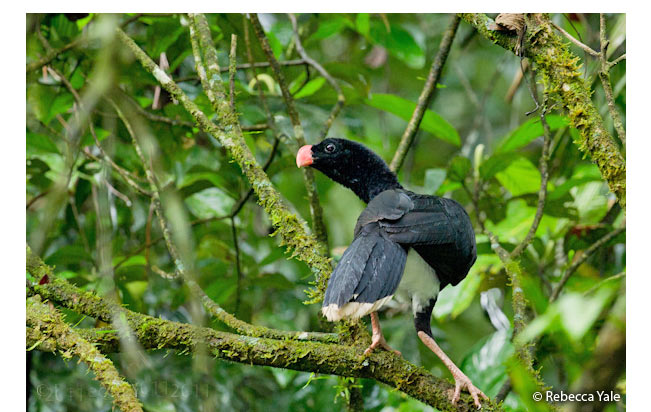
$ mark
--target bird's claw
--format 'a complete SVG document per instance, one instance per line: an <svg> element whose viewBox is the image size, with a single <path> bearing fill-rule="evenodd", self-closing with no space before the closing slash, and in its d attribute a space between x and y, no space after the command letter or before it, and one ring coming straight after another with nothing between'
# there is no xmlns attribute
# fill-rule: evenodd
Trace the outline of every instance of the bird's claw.
<svg viewBox="0 0 651 412"><path fill-rule="evenodd" d="M364 351L364 355L368 355L372 353L377 347L380 347L385 350L392 352L399 356L401 356L401 352L396 350L395 350L388 345L383 337L376 338L374 335L371 345Z"/></svg>
<svg viewBox="0 0 651 412"><path fill-rule="evenodd" d="M474 386L468 377L462 373L454 376L455 380L455 390L454 395L452 399L452 404L456 406L456 404L460 398L460 394L462 389L467 389L474 401L475 406L479 409L481 409L481 403L479 399L480 397L486 400L490 399L480 390L475 386Z"/></svg>

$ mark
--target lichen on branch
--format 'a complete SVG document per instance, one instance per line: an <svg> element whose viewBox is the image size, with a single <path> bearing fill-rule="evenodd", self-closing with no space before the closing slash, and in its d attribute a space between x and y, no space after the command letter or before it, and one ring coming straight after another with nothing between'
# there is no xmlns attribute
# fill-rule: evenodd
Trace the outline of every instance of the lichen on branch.
<svg viewBox="0 0 651 412"><path fill-rule="evenodd" d="M444 379L435 377L423 368L415 366L403 358L385 351L375 352L370 356L363 356L365 345L326 343L322 342L252 337L217 331L209 328L161 319L120 308L130 328L143 348L151 350L164 349L176 350L185 354L194 354L198 347L208 348L211 354L221 359L250 365L269 366L307 372L373 379L383 383L442 411L476 411L471 396L464 393L455 407L449 402L455 386ZM51 282L41 285L33 285L27 290L30 296L39 296L81 314L101 319L111 315L109 303L92 292L86 292L61 279L55 279ZM77 335L104 353L119 351L119 337L114 331L94 329L80 329ZM28 322L27 343L30 347L42 340L35 348L47 351L54 350L52 341L40 335L38 328ZM481 406L484 411L498 411L503 409L494 402L487 401Z"/></svg>
<svg viewBox="0 0 651 412"><path fill-rule="evenodd" d="M316 290L310 291L310 297L314 303L321 300L332 269L330 259L319 252L321 248L317 239L306 231L306 223L292 212L260 166L246 144L236 117L230 109L227 98L219 107L224 109L217 111L218 124L212 123L198 107L179 87L128 35L118 28L117 37L134 55L142 66L157 79L161 86L171 94L190 113L202 130L214 136L228 151L231 157L235 160L250 183L258 198L258 202L267 213L275 230L274 235L279 236L281 244L287 247L294 257L306 263L312 270L316 277Z"/></svg>
<svg viewBox="0 0 651 412"><path fill-rule="evenodd" d="M580 74L581 60L569 50L568 43L555 33L549 17L544 14L534 14L527 18L527 32L525 36L524 55L532 61L536 70L540 75L545 94L549 96L551 100L559 103L568 115L572 126L578 130L579 136L575 143L581 151L589 155L599 168L602 176L616 196L622 208L626 209L626 162L613 138L605 126L603 120L591 99L591 91ZM484 14L460 14L462 19L469 23L484 37L496 44L514 53L517 46L517 37L501 31L490 30L494 21Z"/></svg>
<svg viewBox="0 0 651 412"><path fill-rule="evenodd" d="M143 410L131 385L122 378L111 361L100 352L94 345L83 338L63 320L61 313L49 305L42 302L40 296L37 295L27 299L26 316L27 333L26 338L27 348L33 350L42 348L46 351L61 350L63 358L70 358L75 356L88 365L89 369L94 373L95 377L111 396L116 407L123 411L135 412ZM115 334L116 344L120 338Z"/></svg>

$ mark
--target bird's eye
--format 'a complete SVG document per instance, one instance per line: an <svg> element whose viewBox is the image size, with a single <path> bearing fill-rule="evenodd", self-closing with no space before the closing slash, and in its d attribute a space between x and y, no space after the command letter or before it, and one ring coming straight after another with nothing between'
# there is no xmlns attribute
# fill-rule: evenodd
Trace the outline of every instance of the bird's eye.
<svg viewBox="0 0 651 412"><path fill-rule="evenodd" d="M325 150L328 153L333 153L335 151L336 147L334 144L331 143L326 145Z"/></svg>

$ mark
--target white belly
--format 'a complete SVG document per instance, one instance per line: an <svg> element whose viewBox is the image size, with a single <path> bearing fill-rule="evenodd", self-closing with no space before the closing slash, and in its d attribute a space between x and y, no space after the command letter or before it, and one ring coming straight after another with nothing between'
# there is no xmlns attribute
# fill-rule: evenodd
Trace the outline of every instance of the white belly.
<svg viewBox="0 0 651 412"><path fill-rule="evenodd" d="M413 248L409 250L404 272L403 276L395 295L398 301L407 302L411 301L413 311L414 315L419 312L429 303L430 299L436 298L440 289L440 281L434 269L422 259Z"/></svg>

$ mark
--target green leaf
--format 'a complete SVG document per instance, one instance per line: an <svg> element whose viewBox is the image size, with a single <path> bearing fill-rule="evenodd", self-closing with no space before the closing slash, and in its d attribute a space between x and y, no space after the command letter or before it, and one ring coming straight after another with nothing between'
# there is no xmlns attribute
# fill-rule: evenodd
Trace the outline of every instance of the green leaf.
<svg viewBox="0 0 651 412"><path fill-rule="evenodd" d="M488 180L495 176L495 174L504 170L517 158L521 155L514 153L496 153L491 156L487 159L481 163L479 169L480 175L484 180Z"/></svg>
<svg viewBox="0 0 651 412"><path fill-rule="evenodd" d="M607 303L609 302L613 294L613 289L601 289L594 297L585 297L582 293L566 292L557 302L563 327L569 337L575 341L581 340L597 319Z"/></svg>
<svg viewBox="0 0 651 412"><path fill-rule="evenodd" d="M540 188L541 180L541 176L539 171L526 157L518 157L511 162L506 169L495 174L495 178L514 196L519 196L523 194L538 192Z"/></svg>
<svg viewBox="0 0 651 412"><path fill-rule="evenodd" d="M544 134L543 128L539 117L535 117L527 121L507 135L497 148L496 153L502 153L512 151L525 146L538 137ZM568 118L558 115L547 115L546 119L550 129L552 131L569 124Z"/></svg>
<svg viewBox="0 0 651 412"><path fill-rule="evenodd" d="M484 338L477 343L473 347L463 360L460 366L464 372L476 386L480 387L485 394L490 397L495 397L508 377L505 363L514 351L513 345L510 341L511 330L500 330Z"/></svg>
<svg viewBox="0 0 651 412"><path fill-rule="evenodd" d="M95 127L94 129L97 137L100 142L107 138L107 137L112 133L108 131L99 127ZM92 136L90 132L88 132L82 139L82 144L81 142L82 147L93 145L95 144L95 140L93 136Z"/></svg>
<svg viewBox="0 0 651 412"><path fill-rule="evenodd" d="M425 193L430 194L434 194L441 186L445 180L447 172L445 169L435 168L426 170L425 174L424 189Z"/></svg>
<svg viewBox="0 0 651 412"><path fill-rule="evenodd" d="M76 24L70 21L66 18L64 14L57 14L52 20L51 25L53 32L53 37L65 41L71 39L79 33L79 29Z"/></svg>
<svg viewBox="0 0 651 412"><path fill-rule="evenodd" d="M370 15L367 13L358 13L356 17L355 25L358 32L366 37L370 36L369 35L370 27Z"/></svg>
<svg viewBox="0 0 651 412"><path fill-rule="evenodd" d="M130 257L119 266L121 267L138 266L142 266L146 265L146 260L144 255L135 255ZM112 266L114 266L121 262L125 258L122 256L117 256L113 258Z"/></svg>
<svg viewBox="0 0 651 412"><path fill-rule="evenodd" d="M340 32L347 27L352 28L353 26L352 22L346 18L342 16L336 16L336 15L320 23L316 31L308 39L310 42L324 39L329 37Z"/></svg>
<svg viewBox="0 0 651 412"><path fill-rule="evenodd" d="M193 194L185 199L185 203L193 214L200 219L204 219L223 216L229 213L235 201L230 196L220 189L215 187L212 187Z"/></svg>
<svg viewBox="0 0 651 412"><path fill-rule="evenodd" d="M407 121L411 119L413 113L416 107L416 103L410 101L394 95L386 94L373 94L370 98L365 100L365 104L393 114ZM457 146L461 146L461 141L458 133L454 127L442 117L438 114L428 109L426 110L420 125L420 128L447 142Z"/></svg>
<svg viewBox="0 0 651 412"><path fill-rule="evenodd" d="M505 212L505 218L497 224L491 221L487 221L487 228L503 241L514 241L519 242L526 234L531 226L531 222L535 214L536 208L527 205L525 199L515 199L508 202ZM555 233L563 229L557 224L559 219L544 214L536 233L541 234L550 232Z"/></svg>
<svg viewBox="0 0 651 412"><path fill-rule="evenodd" d="M147 289L148 285L148 281L130 281L132 282L127 282L124 286L128 291L133 299L138 300L142 298Z"/></svg>
<svg viewBox="0 0 651 412"><path fill-rule="evenodd" d="M321 77L311 80L301 89L293 96L295 99L299 99L310 96L317 92L325 83L326 79Z"/></svg>
<svg viewBox="0 0 651 412"><path fill-rule="evenodd" d="M425 56L423 51L408 31L396 24L391 24L389 32L383 23L377 19L373 19L370 25L370 36L373 41L385 47L389 53L405 63L409 67L413 69L419 69L424 67L425 61Z"/></svg>
<svg viewBox="0 0 651 412"><path fill-rule="evenodd" d="M437 304L434 309L434 314L437 319L442 319L448 316L455 318L465 311L470 305L476 296L481 283L481 272L489 266L499 264L499 259L495 254L479 256L477 262L471 269L468 275L457 285L453 287L451 286L444 288L440 293L437 300Z"/></svg>
<svg viewBox="0 0 651 412"><path fill-rule="evenodd" d="M470 160L461 156L457 156L452 159L448 168L448 177L451 181L462 182L471 170L472 166Z"/></svg>
<svg viewBox="0 0 651 412"><path fill-rule="evenodd" d="M27 132L26 138L27 156L37 153L53 153L58 154L60 153L57 147L48 136L31 132Z"/></svg>
<svg viewBox="0 0 651 412"><path fill-rule="evenodd" d="M267 37L271 48L276 59L281 59L283 51L283 45L273 32L267 32Z"/></svg>
<svg viewBox="0 0 651 412"><path fill-rule="evenodd" d="M548 192L547 200L552 201L560 199L568 193L569 193L572 188L577 187L589 182L599 181L601 179L599 177L587 176L572 178L566 181L562 184L558 186L552 191Z"/></svg>
<svg viewBox="0 0 651 412"><path fill-rule="evenodd" d="M608 204L603 199L608 190L606 184L600 181L594 181L582 185L573 190L575 204L579 214L579 222L585 224L598 224L608 211Z"/></svg>
<svg viewBox="0 0 651 412"><path fill-rule="evenodd" d="M60 266L71 264L78 264L81 262L91 262L93 261L92 257L86 252L82 246L74 245L67 245L58 249L44 260L49 265Z"/></svg>
<svg viewBox="0 0 651 412"><path fill-rule="evenodd" d="M148 28L148 37L147 35L149 53L157 63L161 53L164 52L169 53L170 48L178 39L181 35L187 31L187 28L180 24L177 19L156 19ZM168 59L172 59L177 56L167 55Z"/></svg>

